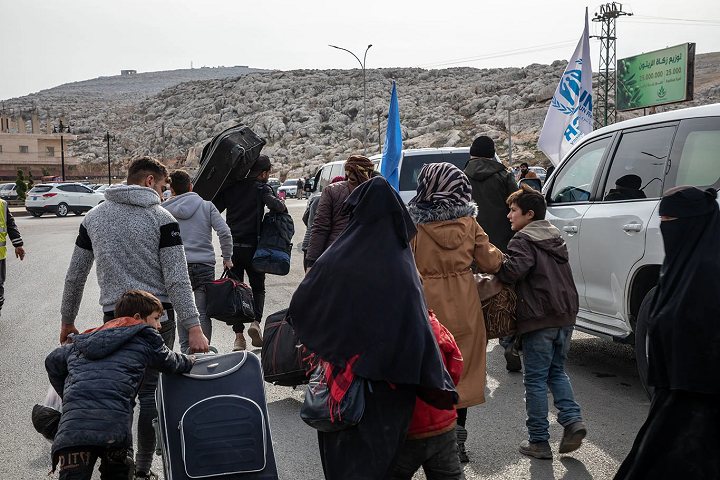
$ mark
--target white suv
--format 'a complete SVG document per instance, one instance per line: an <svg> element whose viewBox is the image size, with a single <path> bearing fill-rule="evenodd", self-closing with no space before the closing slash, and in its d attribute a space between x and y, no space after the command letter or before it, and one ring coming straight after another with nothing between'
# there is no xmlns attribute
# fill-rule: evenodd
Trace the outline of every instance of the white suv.
<svg viewBox="0 0 720 480"><path fill-rule="evenodd" d="M416 195L417 181L420 170L425 164L445 162L452 163L463 171L470 158L469 147L448 147L444 148L434 148L408 149L402 150L402 155L399 165L399 193L405 204ZM334 177L345 175L344 166L346 161L334 161L326 164L316 173L314 195L319 194L325 186L329 184ZM382 155L378 154L369 158L375 165L375 170L380 171Z"/></svg>
<svg viewBox="0 0 720 480"><path fill-rule="evenodd" d="M664 253L657 208L663 192L677 185L693 185L702 188L720 188L720 103L646 116L618 123L598 130L584 137L564 159L542 188L548 204L547 219L559 228L568 246L570 262L580 301L577 329L618 342L634 343L642 382L646 383L647 361L646 339L648 306L659 275Z"/></svg>
<svg viewBox="0 0 720 480"><path fill-rule="evenodd" d="M34 186L27 194L25 204L26 210L36 217L40 217L45 213L54 213L60 217L64 217L71 211L77 215L87 211L105 200L104 194L96 192L85 186L78 183L47 183Z"/></svg>

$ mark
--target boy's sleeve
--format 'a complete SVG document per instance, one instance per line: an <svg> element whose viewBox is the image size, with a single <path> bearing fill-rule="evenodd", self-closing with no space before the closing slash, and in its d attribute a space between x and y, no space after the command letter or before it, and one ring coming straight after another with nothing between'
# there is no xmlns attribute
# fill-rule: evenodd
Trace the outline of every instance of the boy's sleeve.
<svg viewBox="0 0 720 480"><path fill-rule="evenodd" d="M66 274L61 306L61 310L62 322L66 324L73 324L77 316L87 278L94 262L94 256L92 243L86 228L83 223L81 224L69 267Z"/></svg>
<svg viewBox="0 0 720 480"><path fill-rule="evenodd" d="M171 351L164 343L160 334L155 335L150 342L152 349L152 355L150 363L150 367L163 373L170 374L178 374L185 373L191 370L193 363L189 356Z"/></svg>
<svg viewBox="0 0 720 480"><path fill-rule="evenodd" d="M233 241L231 231L225 220L224 220L216 207L211 202L210 207L210 215L212 228L215 230L219 238L223 261L227 262L231 261L233 250Z"/></svg>
<svg viewBox="0 0 720 480"><path fill-rule="evenodd" d="M6 208L6 226L8 235L11 240L13 247L19 247L23 246L23 241L20 234L13 216L9 210L9 208Z"/></svg>
<svg viewBox="0 0 720 480"><path fill-rule="evenodd" d="M530 242L515 237L510 240L508 247L508 253L505 258L500 269L495 275L503 284L514 284L525 278L535 263L534 255Z"/></svg>
<svg viewBox="0 0 720 480"><path fill-rule="evenodd" d="M178 320L187 330L199 325L199 314L195 303L187 268L186 258L182 242L178 223L174 221L160 226L160 242L159 249L160 261L166 289L171 303L177 315Z"/></svg>
<svg viewBox="0 0 720 480"><path fill-rule="evenodd" d="M71 345L64 345L66 346L59 347L52 351L45 359L45 366L50 383L61 398L63 398L64 386L65 380L68 376L67 361L67 357L70 351Z"/></svg>

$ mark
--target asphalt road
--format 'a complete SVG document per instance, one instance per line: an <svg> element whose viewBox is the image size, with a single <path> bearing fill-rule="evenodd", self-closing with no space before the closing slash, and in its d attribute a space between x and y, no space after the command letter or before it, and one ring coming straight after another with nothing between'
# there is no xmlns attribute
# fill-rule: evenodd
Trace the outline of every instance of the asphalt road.
<svg viewBox="0 0 720 480"><path fill-rule="evenodd" d="M647 414L649 403L642 390L631 348L575 333L567 369L589 431L588 437L581 449L569 455L559 456L556 449L563 429L551 421L551 443L556 454L552 462L526 458L517 452L518 444L526 438L522 375L505 372L502 350L495 340L488 345L487 403L470 409L468 420L469 437L467 446L471 461L465 468L467 479L611 479L627 453ZM11 256L7 264L6 303L0 318L0 340L4 351L0 379L0 480L45 478L50 469L49 443L33 430L30 420L32 405L43 402L48 386L43 360L58 343L60 322L59 310L64 278L82 217L59 218L48 215L40 218L22 217L17 222L25 241L27 255L23 263ZM266 385L266 389L273 439L281 479L322 479L315 431L305 425L298 417L305 390ZM302 254L295 248L291 273L286 277L268 276L265 313L271 313L287 307L294 290L302 278ZM101 320L98 288L94 270L88 280L77 323L80 330L97 326ZM211 342L222 352L231 351L234 335L228 326L216 324ZM305 229L300 218L306 201L288 200L289 209L296 221L295 244L300 245ZM162 472L161 463L156 456L154 471ZM132 249L132 239L128 239L128 247ZM383 278L378 275L378 289ZM552 421L556 411L551 407Z"/></svg>

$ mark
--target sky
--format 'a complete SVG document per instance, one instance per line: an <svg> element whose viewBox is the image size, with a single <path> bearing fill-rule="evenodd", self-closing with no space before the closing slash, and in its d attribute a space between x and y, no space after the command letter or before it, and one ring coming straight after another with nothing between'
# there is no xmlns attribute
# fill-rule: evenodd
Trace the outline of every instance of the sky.
<svg viewBox="0 0 720 480"><path fill-rule="evenodd" d="M332 1L312 0L191 0L0 0L0 99L18 97L69 82L119 74L122 68L144 72L190 68L244 65L256 68L285 70L302 69L359 69L359 62L348 53L328 47L329 43L351 50L362 60L366 46L373 45L367 53L366 68L406 67L443 68L463 66L481 68L520 66L570 58L583 30L585 5L592 19L600 4L582 4L569 0L517 0L493 1L465 0L421 1L397 0ZM697 54L720 51L720 5L717 0L635 0L622 6L635 15L617 19L617 57L621 58L687 42L696 42ZM593 68L596 72L599 61L599 40L591 40ZM590 34L600 34L600 24L590 21Z"/></svg>

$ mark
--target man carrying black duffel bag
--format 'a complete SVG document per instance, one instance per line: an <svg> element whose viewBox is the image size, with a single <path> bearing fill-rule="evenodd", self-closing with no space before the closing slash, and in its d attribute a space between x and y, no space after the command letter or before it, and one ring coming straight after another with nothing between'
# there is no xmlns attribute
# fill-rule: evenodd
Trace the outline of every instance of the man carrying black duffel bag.
<svg viewBox="0 0 720 480"><path fill-rule="evenodd" d="M243 282L246 271L254 299L255 320L248 329L248 334L251 338L253 347L261 347L263 343L260 325L264 308L265 292L265 274L255 271L251 264L257 247L259 233L258 229L265 206L277 213L288 211L285 204L275 196L271 187L267 184L271 171L270 159L264 155L260 155L245 179L241 180L217 194L213 200L220 213L227 209L226 220L231 229L233 240L232 272ZM243 332L237 332L233 350L246 350L246 343Z"/></svg>

